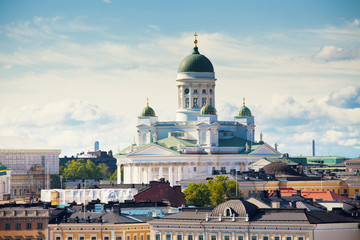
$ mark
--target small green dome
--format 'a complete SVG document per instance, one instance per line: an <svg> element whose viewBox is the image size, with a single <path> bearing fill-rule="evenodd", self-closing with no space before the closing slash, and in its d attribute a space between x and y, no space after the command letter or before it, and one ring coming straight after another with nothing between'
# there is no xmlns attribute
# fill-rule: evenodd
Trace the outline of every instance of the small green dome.
<svg viewBox="0 0 360 240"><path fill-rule="evenodd" d="M200 115L216 115L216 109L212 106L208 104L207 104L203 106L200 111Z"/></svg>
<svg viewBox="0 0 360 240"><path fill-rule="evenodd" d="M194 47L193 53L184 58L180 64L178 69L178 73L187 72L214 72L214 69L212 64L208 58L203 55L200 54L197 47Z"/></svg>
<svg viewBox="0 0 360 240"><path fill-rule="evenodd" d="M142 117L149 117L149 116L153 117L157 116L155 114L155 112L151 107L147 106L143 109L143 110L141 114L139 115Z"/></svg>
<svg viewBox="0 0 360 240"><path fill-rule="evenodd" d="M240 117L245 117L252 116L250 109L245 106L244 106L239 110L238 115Z"/></svg>

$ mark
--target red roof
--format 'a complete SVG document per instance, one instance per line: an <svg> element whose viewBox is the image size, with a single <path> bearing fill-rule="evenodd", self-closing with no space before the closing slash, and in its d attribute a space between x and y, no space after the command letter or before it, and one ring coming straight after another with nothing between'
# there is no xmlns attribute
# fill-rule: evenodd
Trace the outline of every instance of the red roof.
<svg viewBox="0 0 360 240"><path fill-rule="evenodd" d="M317 199L321 199L324 201L353 201L353 199L348 198L344 196L338 194L331 191L318 191L302 190L301 192L301 196L305 198L311 198L315 201ZM281 196L286 197L291 196L295 196L297 195L297 191L296 190L286 189L280 189L281 193ZM269 194L269 196L273 196L274 194L273 192Z"/></svg>

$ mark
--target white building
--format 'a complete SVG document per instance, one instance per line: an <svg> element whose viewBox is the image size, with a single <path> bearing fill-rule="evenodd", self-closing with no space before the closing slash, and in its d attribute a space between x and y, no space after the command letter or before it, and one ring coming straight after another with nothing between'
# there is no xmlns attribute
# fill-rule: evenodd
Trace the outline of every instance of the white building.
<svg viewBox="0 0 360 240"><path fill-rule="evenodd" d="M0 163L0 200L2 200L5 193L6 194L10 194L11 182L11 173L12 171L10 170L4 165Z"/></svg>
<svg viewBox="0 0 360 240"><path fill-rule="evenodd" d="M62 150L52 148L44 144L22 137L18 137L0 136L0 162L12 170L11 177L11 193L12 197L22 197L27 193L33 193L39 196L41 189L50 189L50 174L59 174L59 155Z"/></svg>
<svg viewBox="0 0 360 240"><path fill-rule="evenodd" d="M262 141L262 135L259 142L254 142L255 126L254 117L249 109L245 105L245 98L242 106L231 121L218 121L218 116L215 107L215 92L216 80L213 66L208 58L198 52L196 37L193 53L183 59L179 67L176 82L178 90L178 108L176 112L176 121L160 122L153 109L147 104L138 118L138 144L133 144L116 155L118 168L118 183L120 183L120 167L124 165L124 183L144 183L161 178L168 179L173 186L178 180L196 177L203 177L210 174L215 170L225 172L232 170L243 171L248 169L249 164L264 157L278 157L282 154Z"/></svg>

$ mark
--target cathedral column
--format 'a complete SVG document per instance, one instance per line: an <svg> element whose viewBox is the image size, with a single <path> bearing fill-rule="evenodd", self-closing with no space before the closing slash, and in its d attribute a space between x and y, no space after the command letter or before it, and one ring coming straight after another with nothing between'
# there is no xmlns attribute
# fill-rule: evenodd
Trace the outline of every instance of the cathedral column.
<svg viewBox="0 0 360 240"><path fill-rule="evenodd" d="M128 172L129 174L128 179L128 183L131 183L129 184L133 183L133 175L132 177L133 173L133 170L132 163L129 163L128 166Z"/></svg>
<svg viewBox="0 0 360 240"><path fill-rule="evenodd" d="M151 180L152 182L152 168L150 167L152 167L151 163L148 163L147 168L147 182L148 184Z"/></svg>
<svg viewBox="0 0 360 240"><path fill-rule="evenodd" d="M159 178L163 178L163 168L162 163L159 163Z"/></svg>
<svg viewBox="0 0 360 240"><path fill-rule="evenodd" d="M168 171L168 177L170 184L170 186L173 186L174 185L173 172L173 168L171 162L169 162Z"/></svg>
<svg viewBox="0 0 360 240"><path fill-rule="evenodd" d="M182 180L183 176L182 175L182 163L178 163L177 165L177 169L178 175L177 177L178 181Z"/></svg>
<svg viewBox="0 0 360 240"><path fill-rule="evenodd" d="M121 164L117 164L117 184L121 184ZM124 168L124 172L125 174L125 170Z"/></svg>
<svg viewBox="0 0 360 240"><path fill-rule="evenodd" d="M192 108L193 101L192 96L192 90L193 92L192 88L192 84L190 84L189 87L189 108Z"/></svg>

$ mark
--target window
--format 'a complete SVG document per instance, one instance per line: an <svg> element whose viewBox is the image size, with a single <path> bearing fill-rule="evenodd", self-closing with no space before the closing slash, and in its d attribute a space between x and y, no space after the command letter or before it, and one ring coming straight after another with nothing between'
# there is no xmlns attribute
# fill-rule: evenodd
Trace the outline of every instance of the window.
<svg viewBox="0 0 360 240"><path fill-rule="evenodd" d="M144 236L142 234L140 237L140 240L144 240Z"/></svg>
<svg viewBox="0 0 360 240"><path fill-rule="evenodd" d="M56 239L57 240L61 240L61 237L60 236L56 236L55 240Z"/></svg>
<svg viewBox="0 0 360 240"><path fill-rule="evenodd" d="M109 236L104 236L104 240L109 240Z"/></svg>
<svg viewBox="0 0 360 240"><path fill-rule="evenodd" d="M224 240L230 240L230 236L226 236L225 235Z"/></svg>
<svg viewBox="0 0 360 240"><path fill-rule="evenodd" d="M206 105L206 98L202 98L202 106Z"/></svg>
<svg viewBox="0 0 360 240"><path fill-rule="evenodd" d="M209 105L213 106L211 105L213 105L212 100L212 98L210 98L209 101Z"/></svg>
<svg viewBox="0 0 360 240"><path fill-rule="evenodd" d="M197 94L198 92L198 90L196 89L194 89L194 94Z"/></svg>
<svg viewBox="0 0 360 240"><path fill-rule="evenodd" d="M150 235L147 235L146 238L146 240L150 240Z"/></svg>
<svg viewBox="0 0 360 240"><path fill-rule="evenodd" d="M211 90L210 88L209 93L212 94L213 92L212 88Z"/></svg>
<svg viewBox="0 0 360 240"><path fill-rule="evenodd" d="M238 240L244 240L244 237L242 236L238 236Z"/></svg>
<svg viewBox="0 0 360 240"><path fill-rule="evenodd" d="M155 240L160 240L161 238L160 239L160 234L156 234L155 236Z"/></svg>
<svg viewBox="0 0 360 240"><path fill-rule="evenodd" d="M97 237L96 236L92 236L91 239L92 240L97 240Z"/></svg>
<svg viewBox="0 0 360 240"><path fill-rule="evenodd" d="M28 238L30 237L26 238L24 239L26 240L31 240L33 238Z"/></svg>
<svg viewBox="0 0 360 240"><path fill-rule="evenodd" d="M16 223L15 228L17 230L21 230L21 223Z"/></svg>
<svg viewBox="0 0 360 240"><path fill-rule="evenodd" d="M10 230L11 228L11 227L10 223L5 223L5 230Z"/></svg>
<svg viewBox="0 0 360 240"><path fill-rule="evenodd" d="M269 237L267 236L263 236L263 240L269 240Z"/></svg>
<svg viewBox="0 0 360 240"><path fill-rule="evenodd" d="M32 228L32 223L26 223L26 228L27 230L31 230Z"/></svg>
<svg viewBox="0 0 360 240"><path fill-rule="evenodd" d="M251 240L257 240L257 236L253 236L252 235Z"/></svg>
<svg viewBox="0 0 360 240"><path fill-rule="evenodd" d="M212 235L211 238L211 240L216 240L216 235Z"/></svg>
<svg viewBox="0 0 360 240"><path fill-rule="evenodd" d="M193 98L193 107L198 107L198 98Z"/></svg>
<svg viewBox="0 0 360 240"><path fill-rule="evenodd" d="M304 237L298 237L298 240L304 240Z"/></svg>
<svg viewBox="0 0 360 240"><path fill-rule="evenodd" d="M85 240L85 237L83 236L79 236L79 240Z"/></svg>
<svg viewBox="0 0 360 240"><path fill-rule="evenodd" d="M133 236L133 240L137 240L137 236Z"/></svg>
<svg viewBox="0 0 360 240"><path fill-rule="evenodd" d="M185 98L185 108L189 108L189 98Z"/></svg>
<svg viewBox="0 0 360 240"><path fill-rule="evenodd" d="M117 236L116 239L117 240L122 240L122 237L121 236Z"/></svg>
<svg viewBox="0 0 360 240"><path fill-rule="evenodd" d="M275 236L274 239L275 240L280 240L280 237L279 236Z"/></svg>
<svg viewBox="0 0 360 240"><path fill-rule="evenodd" d="M194 166L193 171L196 172L197 170L196 166L195 168Z"/></svg>
<svg viewBox="0 0 360 240"><path fill-rule="evenodd" d="M127 240L130 240L130 236L127 236Z"/></svg>
<svg viewBox="0 0 360 240"><path fill-rule="evenodd" d="M166 235L166 240L171 240L171 235L169 234Z"/></svg>
<svg viewBox="0 0 360 240"><path fill-rule="evenodd" d="M288 236L287 238L286 236L286 240L292 240L292 237Z"/></svg>
<svg viewBox="0 0 360 240"><path fill-rule="evenodd" d="M68 240L73 240L73 237L72 236L68 236L67 239Z"/></svg>
<svg viewBox="0 0 360 240"><path fill-rule="evenodd" d="M188 235L188 240L193 240L193 235Z"/></svg>
<svg viewBox="0 0 360 240"><path fill-rule="evenodd" d="M42 222L38 222L37 224L37 228L38 230L42 230L43 228L43 223Z"/></svg>
<svg viewBox="0 0 360 240"><path fill-rule="evenodd" d="M205 94L206 94L206 89L202 89L202 93Z"/></svg>
<svg viewBox="0 0 360 240"><path fill-rule="evenodd" d="M182 240L182 235L177 235L177 240Z"/></svg>
<svg viewBox="0 0 360 240"><path fill-rule="evenodd" d="M199 235L198 238L198 240L204 240L203 235Z"/></svg>

